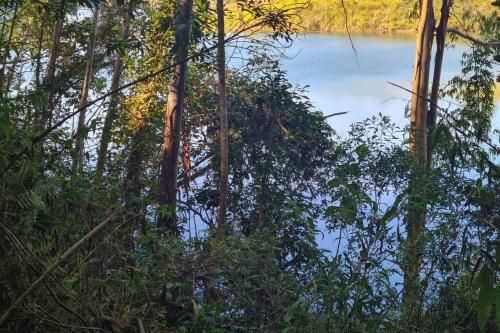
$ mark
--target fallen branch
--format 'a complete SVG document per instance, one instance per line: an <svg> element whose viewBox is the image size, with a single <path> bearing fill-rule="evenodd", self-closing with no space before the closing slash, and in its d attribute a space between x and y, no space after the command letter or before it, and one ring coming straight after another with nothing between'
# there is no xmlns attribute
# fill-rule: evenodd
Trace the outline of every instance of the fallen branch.
<svg viewBox="0 0 500 333"><path fill-rule="evenodd" d="M113 220L116 215L117 214L113 213L105 219L98 225L72 246L68 249L51 265L46 270L36 281L31 284L29 288L18 297L9 307L4 313L0 319L0 327L2 327L5 323L9 317L12 311L17 307L21 305L25 298L29 295L38 287L43 284L45 280L49 277L54 270L58 267L81 246L88 240L92 238L96 234L103 228Z"/></svg>

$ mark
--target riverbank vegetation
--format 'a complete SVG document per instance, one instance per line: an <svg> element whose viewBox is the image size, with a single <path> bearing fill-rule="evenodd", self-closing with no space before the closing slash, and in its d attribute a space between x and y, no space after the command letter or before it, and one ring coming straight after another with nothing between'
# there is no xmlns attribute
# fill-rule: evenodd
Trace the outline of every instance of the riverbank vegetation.
<svg viewBox="0 0 500 333"><path fill-rule="evenodd" d="M500 325L500 199L499 136L491 121L495 110L494 89L499 59L498 0L487 8L461 7L461 1L404 1L345 1L351 29L400 30L413 7L416 14L408 27L417 26L413 87L397 86L408 93L408 122L395 125L386 114L352 124L346 136L336 135L333 118L350 114L325 114L312 105L306 88L290 82L280 63L283 42L293 42L294 34L308 24L315 29L334 17L330 27L342 26L338 11L317 0L309 10L297 2L287 4L270 0L240 0L233 2L198 0L116 0L2 0L0 8L0 330L8 332L428 332L498 332ZM447 43L454 37L472 45L463 57L462 68L450 82L442 82L440 75ZM455 11L463 10L469 23L456 27L452 24ZM242 66L227 65L234 49L241 49ZM395 18L385 26L380 23L382 12ZM330 243L320 247L317 243L328 238Z"/></svg>
<svg viewBox="0 0 500 333"><path fill-rule="evenodd" d="M352 33L413 33L417 32L416 18L418 14L418 8L413 0L357 0L353 1L345 0L311 0L309 6L301 13L301 22L306 31L346 33L346 25ZM490 13L494 11L491 5L492 0L477 0L473 1L461 0L455 0L453 14L450 18L450 27L462 28L468 14L474 12ZM479 31L479 27L475 26L473 31Z"/></svg>

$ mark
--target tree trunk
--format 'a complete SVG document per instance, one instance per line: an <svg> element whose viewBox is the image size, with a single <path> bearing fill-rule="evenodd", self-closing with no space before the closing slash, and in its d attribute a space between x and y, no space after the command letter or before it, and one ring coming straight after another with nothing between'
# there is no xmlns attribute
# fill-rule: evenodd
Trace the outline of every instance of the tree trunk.
<svg viewBox="0 0 500 333"><path fill-rule="evenodd" d="M79 118L78 122L75 147L76 153L73 166L75 170L83 168L84 152L84 139L85 135L83 134L85 126L85 116L86 110L82 108L88 103L88 96L92 74L93 69L94 55L99 14L99 9L96 7L93 14L93 30L90 36L89 35L87 54L86 52L87 61L85 73L79 104L79 108L82 109L79 114Z"/></svg>
<svg viewBox="0 0 500 333"><path fill-rule="evenodd" d="M41 64L42 53L44 34L45 36L45 31L44 27L45 25L43 19L42 19L40 23L37 51L36 59L35 76L35 87L37 91L40 89L40 84ZM41 11L39 14L42 15Z"/></svg>
<svg viewBox="0 0 500 333"><path fill-rule="evenodd" d="M226 93L225 52L225 46L224 41L225 37L224 16L224 0L217 0L218 39L217 59L218 67L219 93L220 132L220 153L221 157L219 195L219 208L218 233L220 236L224 236L226 216L228 195L228 125L227 116Z"/></svg>
<svg viewBox="0 0 500 333"><path fill-rule="evenodd" d="M190 32L192 17L192 12L193 0L178 0L175 19L176 29L175 33L174 58L176 64L168 89L168 99L165 114L165 126L163 136L163 154L159 181L158 200L160 207L158 222L159 229L166 231L172 234L178 234L179 230L176 224L176 209L177 179L182 117L184 107L185 89L185 85L187 70L187 59L190 41Z"/></svg>
<svg viewBox="0 0 500 333"><path fill-rule="evenodd" d="M50 126L52 115L52 111L54 107L55 101L54 102L55 94L55 82L54 82L56 67L56 61L59 55L60 41L62 31L65 18L65 1L63 0L61 6L59 14L54 27L52 38L52 42L50 54L47 66L45 78L44 80L48 95L47 100L48 104L42 115L41 120L39 125L41 130L47 126Z"/></svg>
<svg viewBox="0 0 500 333"><path fill-rule="evenodd" d="M3 60L3 62L2 67L0 73L0 91L3 90L6 95L8 91L8 87L4 89L5 73L7 62L10 56L10 47L14 33L15 26L17 17L19 2L19 0L16 0L12 20L8 37L7 41L5 44L5 48L3 56L2 54Z"/></svg>
<svg viewBox="0 0 500 333"><path fill-rule="evenodd" d="M105 118L100 142L96 167L96 182L100 184L104 172L109 146L111 139L111 132L114 121L116 117L119 98L119 91L111 95L109 106ZM120 86L121 76L124 66L123 57L119 54L117 54L114 64L111 86L111 91L117 90ZM121 35L122 39L127 39L129 34L129 22L128 13L123 13L123 23Z"/></svg>
<svg viewBox="0 0 500 333"><path fill-rule="evenodd" d="M408 324L414 326L418 325L419 305L419 275L421 264L421 250L418 243L425 229L425 203L422 199L421 192L421 186L422 172L426 170L427 160L427 126L429 74L434 26L433 0L422 0L421 5L418 34L417 38L413 79L410 123L409 150L414 159L414 170L410 184L411 192L408 199L407 234L406 247L408 258L404 268L404 302Z"/></svg>
<svg viewBox="0 0 500 333"><path fill-rule="evenodd" d="M436 30L436 52L434 69L432 85L428 118L428 126L429 134L431 134L436 125L437 117L438 102L440 83L446 38L446 33L450 11L453 1L451 0L443 0L441 11L441 15L439 24ZM430 170L432 166L432 143L428 145L427 162L427 169Z"/></svg>

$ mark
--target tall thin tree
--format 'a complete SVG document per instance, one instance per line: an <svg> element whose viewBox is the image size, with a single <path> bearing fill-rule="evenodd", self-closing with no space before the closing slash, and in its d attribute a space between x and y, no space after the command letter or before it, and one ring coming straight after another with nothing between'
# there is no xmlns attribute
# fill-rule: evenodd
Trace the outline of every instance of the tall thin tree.
<svg viewBox="0 0 500 333"><path fill-rule="evenodd" d="M105 165L108 153L109 145L111 141L111 134L114 121L116 117L120 93L116 92L111 95L108 109L104 121L98 152L96 167L96 182L100 183L102 179L105 168ZM117 52L113 68L113 72L110 91L116 91L120 86L122 73L124 68L124 62L122 54ZM116 8L121 12L122 20L122 29L120 38L124 40L128 39L130 27L128 12L121 7Z"/></svg>
<svg viewBox="0 0 500 333"><path fill-rule="evenodd" d="M40 18L40 22L38 39L37 46L36 61L34 77L35 77L35 86L38 91L40 88L40 84L41 80L40 80L42 64L42 58L43 44L45 33L45 23L43 19L43 15L42 11L39 11Z"/></svg>
<svg viewBox="0 0 500 333"><path fill-rule="evenodd" d="M413 78L410 123L409 148L414 160L414 166L412 178L410 182L410 195L408 200L407 233L406 247L408 258L404 268L404 292L403 296L409 324L416 324L419 312L418 298L420 294L419 285L419 276L421 264L421 250L420 241L425 229L425 221L426 217L425 202L422 197L422 180L427 164L427 127L429 75L433 39L434 25L433 0L421 0L420 13L416 46Z"/></svg>
<svg viewBox="0 0 500 333"><path fill-rule="evenodd" d="M188 66L187 60L190 41L190 33L192 21L193 0L178 0L176 8L175 19L175 23L174 62L179 64L175 66L168 88L168 99L165 114L165 122L163 134L163 154L159 179L158 200L160 207L160 212L158 220L158 227L172 234L176 234L179 232L176 221L176 210L177 180L182 121L185 95L187 70Z"/></svg>
<svg viewBox="0 0 500 333"><path fill-rule="evenodd" d="M47 105L41 118L39 125L42 130L47 125L47 121L50 126L52 114L55 104L55 81L56 63L60 50L60 43L65 17L66 0L61 0L56 20L53 31L51 49L49 57L44 81L47 91Z"/></svg>
<svg viewBox="0 0 500 333"><path fill-rule="evenodd" d="M433 78L432 82L430 102L428 118L428 128L431 134L436 125L437 118L438 102L440 84L443 60L444 58L444 53L446 42L447 29L450 11L453 4L453 0L443 0L441 8L440 20L436 30L436 48L434 66ZM432 166L432 144L428 145L427 162L427 168L430 170Z"/></svg>
<svg viewBox="0 0 500 333"><path fill-rule="evenodd" d="M226 93L225 46L224 41L225 37L224 10L224 0L217 0L217 4L218 40L217 58L218 70L219 106L220 128L219 132L220 138L220 173L219 196L219 206L218 229L219 235L223 235L225 227L228 198L228 151L229 149L227 112Z"/></svg>
<svg viewBox="0 0 500 333"><path fill-rule="evenodd" d="M79 115L76 140L75 145L76 156L75 156L73 165L74 169L82 168L84 157L84 136L86 109L82 108L87 104L90 85L93 69L95 48L99 14L99 9L97 6L93 12L92 22L93 28L88 40L88 43L86 55L87 60L84 78L82 86L79 104L80 111Z"/></svg>

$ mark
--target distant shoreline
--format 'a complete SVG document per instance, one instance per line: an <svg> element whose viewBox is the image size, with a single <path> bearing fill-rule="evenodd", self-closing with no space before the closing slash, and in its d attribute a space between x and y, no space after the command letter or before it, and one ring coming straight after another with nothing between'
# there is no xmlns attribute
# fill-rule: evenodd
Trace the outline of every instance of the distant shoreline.
<svg viewBox="0 0 500 333"><path fill-rule="evenodd" d="M412 34L416 32L418 22L415 4L404 0L361 0L340 2L340 0L310 0L310 6L300 11L300 21L299 25L303 27L305 31L313 31L323 33L345 33L347 26L351 34L364 34L383 35L396 33L401 34ZM475 14L487 14L496 10L491 5L491 0L455 0L454 14L450 20L450 26L461 26L464 15L468 12ZM439 5L436 3L436 17L439 17ZM287 4L293 0L280 0ZM478 30L478 25L470 27Z"/></svg>

